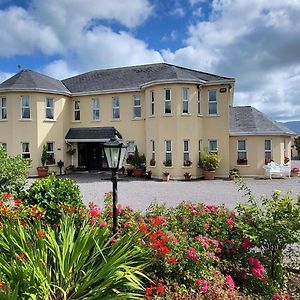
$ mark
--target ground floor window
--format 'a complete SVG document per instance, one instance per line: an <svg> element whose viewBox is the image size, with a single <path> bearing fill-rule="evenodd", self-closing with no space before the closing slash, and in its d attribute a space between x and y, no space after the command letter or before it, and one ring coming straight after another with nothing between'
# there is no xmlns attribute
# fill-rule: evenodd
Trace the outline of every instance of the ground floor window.
<svg viewBox="0 0 300 300"><path fill-rule="evenodd" d="M238 140L237 143L237 164L240 165L246 165L248 164L247 157L246 140Z"/></svg>
<svg viewBox="0 0 300 300"><path fill-rule="evenodd" d="M126 163L129 164L130 164L135 151L135 142L131 140L132 141L127 141L127 154Z"/></svg>
<svg viewBox="0 0 300 300"><path fill-rule="evenodd" d="M171 140L165 140L165 158L164 165L167 166L172 166L172 144Z"/></svg>
<svg viewBox="0 0 300 300"><path fill-rule="evenodd" d="M22 142L21 145L21 157L24 159L30 159L30 144L27 142Z"/></svg>
<svg viewBox="0 0 300 300"><path fill-rule="evenodd" d="M0 142L0 147L3 147L6 152L7 150L7 144L5 143Z"/></svg>
<svg viewBox="0 0 300 300"><path fill-rule="evenodd" d="M218 141L213 139L209 140L208 141L208 151L212 153L218 154Z"/></svg>
<svg viewBox="0 0 300 300"><path fill-rule="evenodd" d="M265 164L266 164L272 161L273 160L272 155L272 141L270 140L265 140Z"/></svg>
<svg viewBox="0 0 300 300"><path fill-rule="evenodd" d="M201 162L202 150L202 140L199 140L198 143L198 164L199 166Z"/></svg>
<svg viewBox="0 0 300 300"><path fill-rule="evenodd" d="M185 166L189 166L191 165L190 156L190 141L188 140L184 140L183 143L183 165Z"/></svg>
<svg viewBox="0 0 300 300"><path fill-rule="evenodd" d="M156 160L155 145L155 141L153 140L150 141L151 151L151 157L150 164L151 166L155 166L156 164Z"/></svg>
<svg viewBox="0 0 300 300"><path fill-rule="evenodd" d="M54 145L54 143L52 142L47 142L47 155L46 164L49 165L54 165L55 163Z"/></svg>

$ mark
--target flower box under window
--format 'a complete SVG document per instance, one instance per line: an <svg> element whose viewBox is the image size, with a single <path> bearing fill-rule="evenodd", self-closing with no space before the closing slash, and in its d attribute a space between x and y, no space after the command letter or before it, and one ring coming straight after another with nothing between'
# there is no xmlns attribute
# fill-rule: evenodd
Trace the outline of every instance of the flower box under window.
<svg viewBox="0 0 300 300"><path fill-rule="evenodd" d="M247 165L248 164L248 160L246 159L238 159L237 162L238 165Z"/></svg>
<svg viewBox="0 0 300 300"><path fill-rule="evenodd" d="M172 160L167 160L163 162L164 166L169 167L173 166L172 165Z"/></svg>

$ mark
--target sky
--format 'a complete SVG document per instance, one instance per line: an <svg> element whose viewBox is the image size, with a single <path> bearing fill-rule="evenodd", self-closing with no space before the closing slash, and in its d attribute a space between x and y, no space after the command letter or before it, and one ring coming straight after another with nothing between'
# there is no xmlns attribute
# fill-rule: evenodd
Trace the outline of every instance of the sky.
<svg viewBox="0 0 300 300"><path fill-rule="evenodd" d="M234 105L251 105L278 121L300 120L300 0L124 0L0 0L0 83L19 71L18 64L21 68L34 70L58 79L64 79L84 72L99 69L160 62L164 62L228 77L232 77L236 79Z"/></svg>

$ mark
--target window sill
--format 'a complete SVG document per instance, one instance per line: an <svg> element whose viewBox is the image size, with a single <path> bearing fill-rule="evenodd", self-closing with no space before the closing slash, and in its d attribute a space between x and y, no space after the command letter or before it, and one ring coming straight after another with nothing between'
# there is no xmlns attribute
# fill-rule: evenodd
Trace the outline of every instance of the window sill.
<svg viewBox="0 0 300 300"><path fill-rule="evenodd" d="M8 122L8 119L0 119L0 122Z"/></svg>
<svg viewBox="0 0 300 300"><path fill-rule="evenodd" d="M242 164L238 165L235 165L235 167L250 167L250 165L248 164Z"/></svg>
<svg viewBox="0 0 300 300"><path fill-rule="evenodd" d="M81 123L81 120L73 120L72 123Z"/></svg>
<svg viewBox="0 0 300 300"><path fill-rule="evenodd" d="M46 123L48 122L51 123L56 122L56 119L44 119L43 122L47 122Z"/></svg>
<svg viewBox="0 0 300 300"><path fill-rule="evenodd" d="M192 169L192 166L182 166L182 169Z"/></svg>
<svg viewBox="0 0 300 300"><path fill-rule="evenodd" d="M151 166L150 164L149 168L156 168L158 166L154 165L156 166Z"/></svg>
<svg viewBox="0 0 300 300"><path fill-rule="evenodd" d="M203 114L197 114L197 117L203 117Z"/></svg>
<svg viewBox="0 0 300 300"><path fill-rule="evenodd" d="M191 113L182 113L181 116L186 117L191 116Z"/></svg>
<svg viewBox="0 0 300 300"><path fill-rule="evenodd" d="M164 114L161 116L166 117L173 117L173 114Z"/></svg>
<svg viewBox="0 0 300 300"><path fill-rule="evenodd" d="M29 122L33 120L31 119L19 119L19 121L25 122Z"/></svg>
<svg viewBox="0 0 300 300"><path fill-rule="evenodd" d="M144 120L140 117L136 118L133 118L130 120L135 121L139 121Z"/></svg>
<svg viewBox="0 0 300 300"><path fill-rule="evenodd" d="M154 115L150 115L149 118L154 118L156 116Z"/></svg>
<svg viewBox="0 0 300 300"><path fill-rule="evenodd" d="M120 122L122 120L120 119L111 119L111 122Z"/></svg>
<svg viewBox="0 0 300 300"><path fill-rule="evenodd" d="M169 169L173 169L175 167L173 166L164 166L164 168Z"/></svg>
<svg viewBox="0 0 300 300"><path fill-rule="evenodd" d="M101 121L101 119L97 120L91 120L91 122L96 122L96 123Z"/></svg>
<svg viewBox="0 0 300 300"><path fill-rule="evenodd" d="M218 114L208 114L207 117L220 117L220 115Z"/></svg>

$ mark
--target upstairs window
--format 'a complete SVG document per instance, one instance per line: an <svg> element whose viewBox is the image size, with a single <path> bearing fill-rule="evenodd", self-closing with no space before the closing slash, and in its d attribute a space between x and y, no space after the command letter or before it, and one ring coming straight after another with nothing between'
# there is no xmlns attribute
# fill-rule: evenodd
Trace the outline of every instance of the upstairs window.
<svg viewBox="0 0 300 300"><path fill-rule="evenodd" d="M248 161L247 160L247 153L246 144L246 140L238 140L237 143L237 164L240 165L247 165Z"/></svg>
<svg viewBox="0 0 300 300"><path fill-rule="evenodd" d="M270 140L265 140L265 162L266 164L272 161L273 160L272 155L272 141Z"/></svg>
<svg viewBox="0 0 300 300"><path fill-rule="evenodd" d="M150 111L150 115L153 116L154 116L155 112L155 106L154 95L154 91L151 91L150 94L150 105L151 103Z"/></svg>
<svg viewBox="0 0 300 300"><path fill-rule="evenodd" d="M211 115L217 115L218 111L217 106L217 90L211 90L209 91L208 102L208 114Z"/></svg>
<svg viewBox="0 0 300 300"><path fill-rule="evenodd" d="M21 145L22 149L21 156L23 159L30 159L30 144L27 142L22 142Z"/></svg>
<svg viewBox="0 0 300 300"><path fill-rule="evenodd" d="M187 113L185 114L189 113L189 89L187 88L183 88L182 91L182 113Z"/></svg>
<svg viewBox="0 0 300 300"><path fill-rule="evenodd" d="M50 119L53 120L54 118L54 102L53 98L48 98L47 96L45 104L46 108L45 109L45 113L46 119Z"/></svg>
<svg viewBox="0 0 300 300"><path fill-rule="evenodd" d="M198 115L201 115L202 111L201 110L201 92L199 88L198 87L197 96L197 111Z"/></svg>
<svg viewBox="0 0 300 300"><path fill-rule="evenodd" d="M74 103L74 121L80 121L80 101L78 100L76 100L72 103Z"/></svg>
<svg viewBox="0 0 300 300"><path fill-rule="evenodd" d="M209 140L208 143L208 151L212 153L216 153L217 155L218 151L218 141L216 140Z"/></svg>
<svg viewBox="0 0 300 300"><path fill-rule="evenodd" d="M141 118L141 100L140 96L133 96L133 118Z"/></svg>
<svg viewBox="0 0 300 300"><path fill-rule="evenodd" d="M30 101L29 96L21 96L21 119L30 119Z"/></svg>
<svg viewBox="0 0 300 300"><path fill-rule="evenodd" d="M164 113L167 114L171 114L171 90L169 89L165 89L165 93L164 108Z"/></svg>
<svg viewBox="0 0 300 300"><path fill-rule="evenodd" d="M100 102L98 98L93 98L92 101L92 107L93 121L99 121L100 119Z"/></svg>
<svg viewBox="0 0 300 300"><path fill-rule="evenodd" d="M54 143L52 142L47 142L46 146L47 148L47 153L46 164L49 165L53 165L55 164L54 147Z"/></svg>
<svg viewBox="0 0 300 300"><path fill-rule="evenodd" d="M0 100L0 119L4 120L7 119L7 104L6 97L1 97Z"/></svg>
<svg viewBox="0 0 300 300"><path fill-rule="evenodd" d="M120 119L120 107L119 98L117 97L113 97L112 102L112 109L113 119Z"/></svg>

